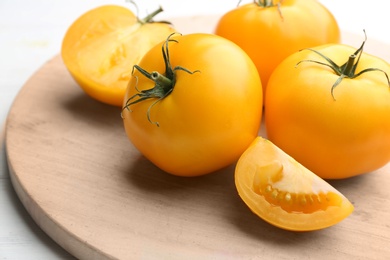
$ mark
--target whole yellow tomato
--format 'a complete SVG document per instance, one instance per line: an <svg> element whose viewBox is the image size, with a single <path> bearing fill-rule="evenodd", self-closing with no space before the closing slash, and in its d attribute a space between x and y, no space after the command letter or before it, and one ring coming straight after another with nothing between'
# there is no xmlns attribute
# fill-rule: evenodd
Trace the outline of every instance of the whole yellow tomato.
<svg viewBox="0 0 390 260"><path fill-rule="evenodd" d="M163 10L161 8L144 19L138 19L130 9L121 6L109 5L104 5L91 10L79 17L69 28L64 37L61 50L62 58L68 70L76 81L88 95L97 100L110 105L122 106L124 96L126 88L131 76L131 72L133 65L138 63L144 54L152 47L163 40L175 30L168 24L164 22L153 22L152 18Z"/></svg>
<svg viewBox="0 0 390 260"><path fill-rule="evenodd" d="M277 65L285 58L291 54L301 49L329 43L340 43L340 31L337 23L334 17L322 4L315 0L254 0L253 2L236 8L223 15L217 25L215 31L216 34L224 37L236 43L247 52L254 62L260 75L264 92L270 75Z"/></svg>
<svg viewBox="0 0 390 260"><path fill-rule="evenodd" d="M246 53L235 44L221 37L210 34L191 34L183 36L174 35L151 49L134 69L134 73L126 93L122 115L126 132L130 140L139 151L154 164L166 172L181 176L195 176L210 173L227 166L236 161L257 135L261 123L263 99L261 83L255 66Z"/></svg>
<svg viewBox="0 0 390 260"><path fill-rule="evenodd" d="M390 84L388 77L390 73L390 65L380 58L363 53L364 42L358 50L346 45L324 45L295 53L282 62L276 69L269 80L265 102L265 119L268 136L270 140L305 166L322 178L331 179L345 178L369 172L379 168L388 163L390 159Z"/></svg>

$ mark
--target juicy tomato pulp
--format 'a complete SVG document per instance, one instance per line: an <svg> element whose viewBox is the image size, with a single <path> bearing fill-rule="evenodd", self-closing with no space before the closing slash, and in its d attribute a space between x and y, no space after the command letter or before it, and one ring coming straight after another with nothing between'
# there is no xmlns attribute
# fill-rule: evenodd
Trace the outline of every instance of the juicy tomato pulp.
<svg viewBox="0 0 390 260"><path fill-rule="evenodd" d="M299 163L268 140L258 136L251 145L244 153L239 160L236 167L235 176L235 182L239 195L249 208L257 215L271 224L284 229L296 231L306 231L322 229L336 224L351 214L354 208L347 198L329 184Z"/></svg>

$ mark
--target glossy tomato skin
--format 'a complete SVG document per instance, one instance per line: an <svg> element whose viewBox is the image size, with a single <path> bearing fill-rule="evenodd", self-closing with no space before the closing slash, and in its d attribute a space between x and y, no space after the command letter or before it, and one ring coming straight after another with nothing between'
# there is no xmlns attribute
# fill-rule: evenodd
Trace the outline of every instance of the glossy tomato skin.
<svg viewBox="0 0 390 260"><path fill-rule="evenodd" d="M123 100L127 85L130 79L133 65L139 62L143 55L153 46L163 40L175 30L173 27L165 23L140 23L134 13L129 9L122 6L112 5L102 5L85 13L75 20L68 29L63 39L61 53L63 61L71 75L79 85L88 95L97 100L104 103L115 106L122 106Z"/></svg>
<svg viewBox="0 0 390 260"><path fill-rule="evenodd" d="M191 34L172 38L179 42L169 42L169 54L172 67L180 66L192 71L200 70L192 74L178 69L176 83L171 94L154 105L150 110L150 118L153 123L158 122L159 126L148 121L147 110L156 99L149 100L137 103L123 110L124 125L127 135L136 148L147 158L157 166L168 173L181 176L194 176L206 174L215 171L231 164L236 161L257 135L260 125L262 114L262 90L261 83L254 64L246 54L235 44L219 36L208 34ZM162 45L159 44L148 52L138 65L147 71L159 71L162 75L165 71L165 65L162 56ZM155 84L136 70L127 90L125 100L137 93L136 85L139 91L152 88Z"/></svg>
<svg viewBox="0 0 390 260"><path fill-rule="evenodd" d="M341 179L369 172L379 168L388 163L390 159L390 89L385 74L379 71L373 71L365 73L353 79L344 78L331 95L331 87L339 77L328 67L310 62L304 62L296 66L301 60L313 60L325 62L320 56L308 49L291 55L276 68L269 81L265 101L265 121L269 139L305 166L324 179ZM344 64L356 49L343 45L325 45L314 48L334 61L338 65ZM357 67L356 72L369 68L378 68L390 75L390 67L387 62L376 57L363 53Z"/></svg>
<svg viewBox="0 0 390 260"><path fill-rule="evenodd" d="M280 3L280 7L276 6L272 7L261 7L254 3L247 4L236 8L222 16L215 29L215 33L228 39L236 43L245 50L255 63L261 78L264 92L269 78L272 72L279 63L285 58L291 54L301 49L329 43L340 43L340 31L337 22L332 14L325 7L315 0L286 0L284 1L273 1L275 4Z"/></svg>

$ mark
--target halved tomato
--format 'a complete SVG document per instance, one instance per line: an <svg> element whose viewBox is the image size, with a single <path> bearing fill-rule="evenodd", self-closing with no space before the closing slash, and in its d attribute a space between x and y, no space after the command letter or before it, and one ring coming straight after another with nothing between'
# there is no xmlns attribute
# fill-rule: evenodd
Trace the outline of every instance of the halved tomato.
<svg viewBox="0 0 390 260"><path fill-rule="evenodd" d="M235 174L235 181L236 187L241 198L254 213L271 224L283 229L295 231L308 231L322 229L336 224L344 219L353 212L354 208L348 199L328 183L300 164L270 141L261 137L257 137L241 157L237 164Z"/></svg>
<svg viewBox="0 0 390 260"><path fill-rule="evenodd" d="M97 100L110 105L118 106L122 106L123 100L128 83L130 80L133 66L139 62L143 56L150 48L166 39L175 30L171 25L164 22L154 22L152 18L163 10L160 8L143 19L139 19L131 10L123 6L109 5L103 5L87 12L81 16L70 26L65 35L63 40L61 54L65 65L75 80L88 95Z"/></svg>

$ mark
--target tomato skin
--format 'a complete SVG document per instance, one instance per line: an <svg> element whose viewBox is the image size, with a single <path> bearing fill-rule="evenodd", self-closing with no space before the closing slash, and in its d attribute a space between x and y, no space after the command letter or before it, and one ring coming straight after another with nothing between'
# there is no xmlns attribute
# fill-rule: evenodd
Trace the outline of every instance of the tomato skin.
<svg viewBox="0 0 390 260"><path fill-rule="evenodd" d="M291 54L301 49L329 43L340 43L340 31L337 22L332 14L321 4L315 0L286 0L284 1L274 1L275 4L280 2L280 13L277 6L271 7L261 7L254 3L247 4L236 8L223 15L217 25L215 31L216 34L224 37L236 43L245 50L255 63L261 78L264 93L269 78L272 72L279 63L285 58Z"/></svg>
<svg viewBox="0 0 390 260"><path fill-rule="evenodd" d="M171 94L154 105L150 110L150 118L152 122L158 122L159 126L148 121L147 112L156 99L148 100L135 104L123 110L124 126L129 139L142 154L157 166L168 173L181 176L196 176L210 173L227 166L236 161L257 135L261 123L263 99L261 83L254 64L242 49L233 43L219 36L208 34L191 34L173 38L179 42L169 42L169 49L170 60L172 67L181 66L191 71L200 70L192 74L178 69L176 83ZM159 71L162 75L165 71L165 65L162 55L162 45L160 44L150 50L138 65L147 71ZM140 91L154 87L154 82L145 77L136 69L126 93L125 100L137 93L135 85Z"/></svg>
<svg viewBox="0 0 390 260"><path fill-rule="evenodd" d="M321 177L327 179L338 179L350 177L373 171L387 164L390 159L390 90L386 77L383 72L373 71L365 73L353 79L345 78L334 89L332 98L331 87L339 77L328 67L310 62L304 62L296 66L302 60L313 60L325 62L320 56L308 50L304 50L291 55L276 68L269 81L265 101L265 119L268 138L298 161ZM356 49L343 45L322 45L314 49L327 56L339 65L344 64ZM390 75L390 65L385 61L373 56L363 53L357 67L356 72L369 68L378 68Z"/></svg>
<svg viewBox="0 0 390 260"><path fill-rule="evenodd" d="M131 76L131 71L134 64L138 63L144 53L145 53L153 46L163 40L176 30L168 24L162 23L147 23L141 24L133 12L129 9L121 6L111 5L104 5L88 11L75 20L68 29L63 39L61 53L64 63L72 76L79 85L88 95L97 100L104 103L115 106L122 106L125 91Z"/></svg>

